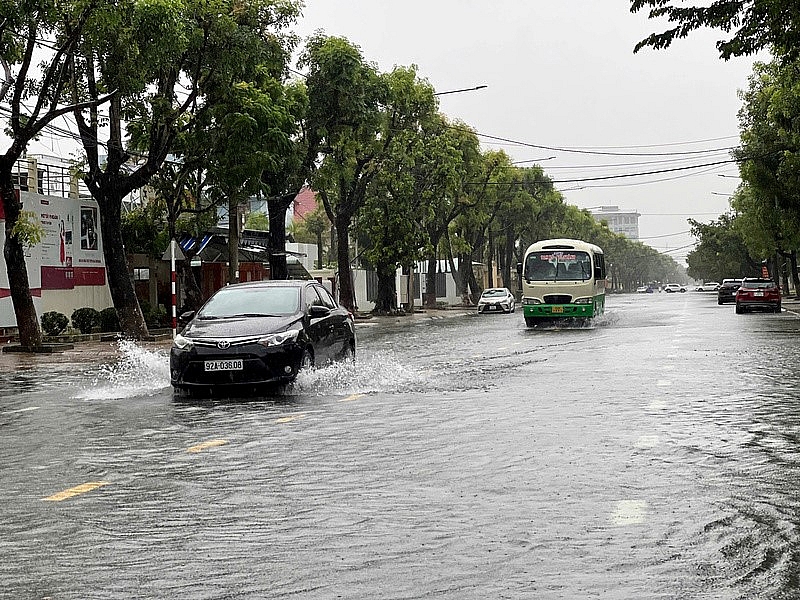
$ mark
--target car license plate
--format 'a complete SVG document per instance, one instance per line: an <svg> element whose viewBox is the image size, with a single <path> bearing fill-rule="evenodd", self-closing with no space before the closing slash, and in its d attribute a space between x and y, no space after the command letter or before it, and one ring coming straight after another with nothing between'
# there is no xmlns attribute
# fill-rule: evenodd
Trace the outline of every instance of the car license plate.
<svg viewBox="0 0 800 600"><path fill-rule="evenodd" d="M205 361L204 365L204 369L206 372L213 371L232 371L243 370L243 359L233 359L231 360L223 360Z"/></svg>
<svg viewBox="0 0 800 600"><path fill-rule="evenodd" d="M754 296L758 297L762 297L764 296L764 292L763 292L758 291L754 293Z"/></svg>
<svg viewBox="0 0 800 600"><path fill-rule="evenodd" d="M551 313L563 313L564 311L563 307L559 306L554 306L552 307L551 308Z"/></svg>

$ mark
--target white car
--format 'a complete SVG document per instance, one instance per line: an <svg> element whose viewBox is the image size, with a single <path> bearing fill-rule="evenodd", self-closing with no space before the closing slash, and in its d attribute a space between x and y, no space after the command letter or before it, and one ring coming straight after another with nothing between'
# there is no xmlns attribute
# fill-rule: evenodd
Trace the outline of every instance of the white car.
<svg viewBox="0 0 800 600"><path fill-rule="evenodd" d="M489 288L484 290L478 302L477 309L478 313L496 312L513 313L515 310L515 299L512 293L506 288Z"/></svg>
<svg viewBox="0 0 800 600"><path fill-rule="evenodd" d="M686 288L678 284L670 283L663 286L663 291L668 293L681 292L686 292Z"/></svg>
<svg viewBox="0 0 800 600"><path fill-rule="evenodd" d="M707 291L716 291L720 288L720 284L715 282L707 282L709 283L704 283L696 287L696 291L702 292Z"/></svg>

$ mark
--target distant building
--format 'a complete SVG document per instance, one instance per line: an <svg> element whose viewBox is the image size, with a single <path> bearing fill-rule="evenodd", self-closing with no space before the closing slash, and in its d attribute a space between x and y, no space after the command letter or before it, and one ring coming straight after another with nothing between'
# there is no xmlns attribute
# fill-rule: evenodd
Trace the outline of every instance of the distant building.
<svg viewBox="0 0 800 600"><path fill-rule="evenodd" d="M616 233L623 234L629 239L636 240L639 238L639 231L638 220L641 215L636 210L620 210L618 206L602 206L589 210L597 222L606 221L610 230Z"/></svg>

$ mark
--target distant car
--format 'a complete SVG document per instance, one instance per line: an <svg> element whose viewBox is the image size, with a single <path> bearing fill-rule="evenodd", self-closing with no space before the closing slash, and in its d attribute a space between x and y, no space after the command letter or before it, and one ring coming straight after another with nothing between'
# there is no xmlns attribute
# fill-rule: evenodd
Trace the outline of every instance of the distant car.
<svg viewBox="0 0 800 600"><path fill-rule="evenodd" d="M724 279L720 287L717 292L718 305L722 305L726 303L731 303L735 302L735 298L736 292L739 288L742 282L742 279Z"/></svg>
<svg viewBox="0 0 800 600"><path fill-rule="evenodd" d="M641 286L636 289L637 294L638 293L654 293L653 287L649 286Z"/></svg>
<svg viewBox="0 0 800 600"><path fill-rule="evenodd" d="M512 293L506 288L489 288L484 290L478 302L477 313L496 312L513 313L515 310L515 299Z"/></svg>
<svg viewBox="0 0 800 600"><path fill-rule="evenodd" d="M682 292L686 292L686 288L681 285L672 283L668 283L663 286L662 290L668 293Z"/></svg>
<svg viewBox="0 0 800 600"><path fill-rule="evenodd" d="M779 286L773 281L769 279L757 278L745 278L736 293L735 299L736 307L736 313L740 314L753 309L760 309L775 312L781 312L781 295Z"/></svg>
<svg viewBox="0 0 800 600"><path fill-rule="evenodd" d="M716 292L720 288L720 284L715 282L707 282L709 283L704 283L696 287L696 291L703 292L712 291Z"/></svg>
<svg viewBox="0 0 800 600"><path fill-rule="evenodd" d="M300 370L336 360L354 359L356 346L354 317L348 310L339 305L322 285L312 280L269 280L230 285L219 290L195 313L187 313L181 317L189 322L174 341L170 354L170 375L173 388L178 395L190 395L232 388L255 387L265 384L292 382Z"/></svg>

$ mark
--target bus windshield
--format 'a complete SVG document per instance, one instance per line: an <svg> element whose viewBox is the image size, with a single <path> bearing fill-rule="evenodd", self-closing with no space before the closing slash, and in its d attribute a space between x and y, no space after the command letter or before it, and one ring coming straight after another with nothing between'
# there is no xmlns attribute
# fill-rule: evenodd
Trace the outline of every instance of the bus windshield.
<svg viewBox="0 0 800 600"><path fill-rule="evenodd" d="M584 281L592 278L591 259L588 253L574 250L558 251L543 250L532 252L528 255L525 263L524 276L526 280L553 281Z"/></svg>

